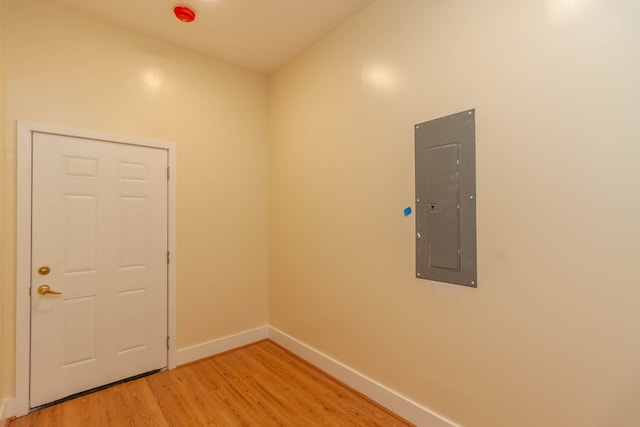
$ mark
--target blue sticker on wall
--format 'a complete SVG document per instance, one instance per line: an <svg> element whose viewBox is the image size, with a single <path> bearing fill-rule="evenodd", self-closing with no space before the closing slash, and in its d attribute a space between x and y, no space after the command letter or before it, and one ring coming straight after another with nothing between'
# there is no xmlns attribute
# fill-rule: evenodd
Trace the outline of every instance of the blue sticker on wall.
<svg viewBox="0 0 640 427"><path fill-rule="evenodd" d="M412 208L410 207L408 207L404 209L404 216L408 216L411 215L412 212Z"/></svg>

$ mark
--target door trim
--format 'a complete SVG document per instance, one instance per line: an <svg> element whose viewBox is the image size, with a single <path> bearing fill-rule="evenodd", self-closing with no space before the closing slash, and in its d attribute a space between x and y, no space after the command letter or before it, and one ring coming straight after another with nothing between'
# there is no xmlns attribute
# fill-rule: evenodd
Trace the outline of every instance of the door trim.
<svg viewBox="0 0 640 427"><path fill-rule="evenodd" d="M18 121L17 125L17 235L16 290L16 335L15 410L16 416L26 415L29 411L30 373L30 337L31 307L29 294L31 269L32 165L32 133L37 132L156 148L166 149L168 153L168 160L171 173L168 183L168 248L171 255L168 270L168 331L169 337L167 357L169 370L175 368L177 363L177 318L176 291L177 275L177 210L176 206L177 180L177 145L172 142L133 137L101 132L77 129L25 121Z"/></svg>

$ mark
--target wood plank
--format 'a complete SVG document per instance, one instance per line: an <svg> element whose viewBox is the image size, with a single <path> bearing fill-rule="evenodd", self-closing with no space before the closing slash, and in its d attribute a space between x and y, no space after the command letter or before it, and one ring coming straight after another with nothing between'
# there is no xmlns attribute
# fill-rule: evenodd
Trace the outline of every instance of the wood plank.
<svg viewBox="0 0 640 427"><path fill-rule="evenodd" d="M103 427L120 426L143 427L198 426L264 426L319 426L404 427L412 425L269 340L265 340L254 344L130 382L122 384L43 409L9 422L7 427Z"/></svg>

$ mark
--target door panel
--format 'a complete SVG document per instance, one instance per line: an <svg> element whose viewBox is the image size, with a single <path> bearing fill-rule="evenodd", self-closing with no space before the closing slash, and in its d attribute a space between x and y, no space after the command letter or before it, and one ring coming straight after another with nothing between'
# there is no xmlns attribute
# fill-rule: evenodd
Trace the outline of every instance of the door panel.
<svg viewBox="0 0 640 427"><path fill-rule="evenodd" d="M96 299L94 295L86 297L63 299L62 352L63 350L62 365L65 368L81 363L95 360L96 356L95 350L96 336L95 314L96 304Z"/></svg>
<svg viewBox="0 0 640 427"><path fill-rule="evenodd" d="M31 381L30 406L35 407L89 389L167 366L167 150L35 132L33 136L33 180L31 328ZM45 284L62 294L39 295L37 288ZM49 266L51 270L47 275L37 274L40 266Z"/></svg>
<svg viewBox="0 0 640 427"><path fill-rule="evenodd" d="M63 201L62 205L63 212L62 235L64 251L64 273L84 273L95 272L96 266L96 238L97 220L96 216L97 200L96 196L92 195L63 195Z"/></svg>

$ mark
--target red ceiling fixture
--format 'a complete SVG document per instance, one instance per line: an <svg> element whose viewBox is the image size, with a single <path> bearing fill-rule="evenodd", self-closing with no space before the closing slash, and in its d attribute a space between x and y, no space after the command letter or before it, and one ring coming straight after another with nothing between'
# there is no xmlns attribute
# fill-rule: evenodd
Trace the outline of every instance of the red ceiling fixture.
<svg viewBox="0 0 640 427"><path fill-rule="evenodd" d="M181 21L186 22L191 22L195 19L195 15L196 16L194 11L188 7L184 6L176 6L174 9L174 13L177 18Z"/></svg>

